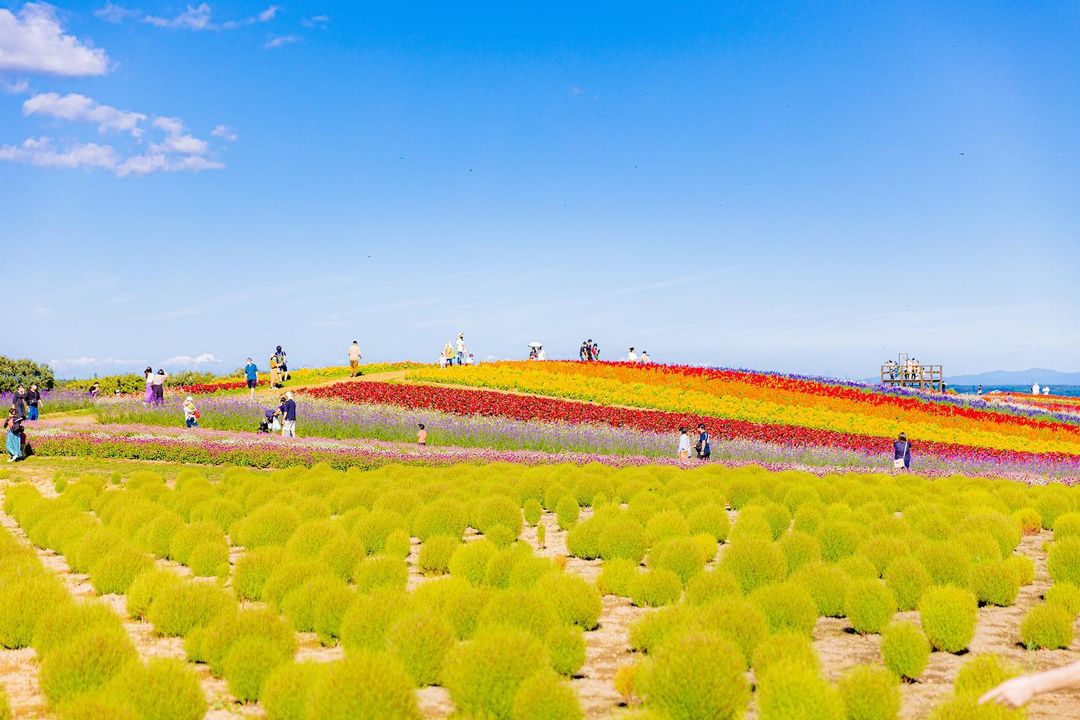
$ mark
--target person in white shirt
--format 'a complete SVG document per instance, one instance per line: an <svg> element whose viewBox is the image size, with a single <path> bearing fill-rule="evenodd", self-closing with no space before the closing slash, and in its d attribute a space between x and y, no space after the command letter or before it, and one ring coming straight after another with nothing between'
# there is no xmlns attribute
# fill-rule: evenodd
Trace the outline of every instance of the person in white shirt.
<svg viewBox="0 0 1080 720"><path fill-rule="evenodd" d="M651 359L646 351L642 351L639 359L641 363L646 364L651 362Z"/></svg>
<svg viewBox="0 0 1080 720"><path fill-rule="evenodd" d="M543 348L544 347L540 347L537 352L536 360L542 361L546 360L546 354Z"/></svg>
<svg viewBox="0 0 1080 720"><path fill-rule="evenodd" d="M1035 395L1039 395L1040 393L1040 386L1037 382L1032 385L1032 394Z"/></svg>
<svg viewBox="0 0 1080 720"><path fill-rule="evenodd" d="M1050 388L1047 386L1043 386L1042 390L1042 394L1045 395L1049 395L1050 393Z"/></svg>
<svg viewBox="0 0 1080 720"><path fill-rule="evenodd" d="M348 349L348 355L351 374L354 378L359 373L359 362L362 356L358 343L355 339Z"/></svg>
<svg viewBox="0 0 1080 720"><path fill-rule="evenodd" d="M460 333L456 341L456 350L457 364L460 366L465 364L466 348L463 333Z"/></svg>
<svg viewBox="0 0 1080 720"><path fill-rule="evenodd" d="M628 362L634 363L638 361L638 357L635 351L634 347L630 347L627 358Z"/></svg>
<svg viewBox="0 0 1080 720"><path fill-rule="evenodd" d="M678 445L678 460L689 460L691 449L691 444L686 426L680 428L680 435Z"/></svg>

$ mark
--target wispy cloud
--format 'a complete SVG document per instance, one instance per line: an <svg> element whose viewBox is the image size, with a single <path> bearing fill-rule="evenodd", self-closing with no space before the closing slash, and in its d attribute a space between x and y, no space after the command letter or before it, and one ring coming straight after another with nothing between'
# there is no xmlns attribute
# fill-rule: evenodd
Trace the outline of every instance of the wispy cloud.
<svg viewBox="0 0 1080 720"><path fill-rule="evenodd" d="M233 30L243 27L272 22L280 11L280 6L272 5L252 16L215 23L211 6L204 2L197 5L188 5L184 11L174 16L167 17L150 14L141 10L125 7L108 1L104 6L95 11L95 16L110 23L121 23L129 20L163 28L193 31L210 31Z"/></svg>
<svg viewBox="0 0 1080 720"><path fill-rule="evenodd" d="M55 8L45 3L26 3L17 14L8 9L0 9L0 70L10 70L50 74L75 77L104 75L109 70L109 58L103 49L93 47L89 42L65 33L56 15Z"/></svg>
<svg viewBox="0 0 1080 720"><path fill-rule="evenodd" d="M329 16L325 15L317 15L302 19L301 24L307 28L325 28L330 20Z"/></svg>
<svg viewBox="0 0 1080 720"><path fill-rule="evenodd" d="M100 133L115 131L130 135L134 140L129 148L76 140L58 144L48 137L29 138L19 145L0 145L0 160L42 167L97 169L109 170L118 176L138 176L161 172L195 172L224 168L223 164L212 156L210 143L191 134L181 119L167 116L151 116L145 113L121 110L79 94L41 93L23 102L23 113L27 116L41 116L71 122L86 122L95 124ZM148 145L142 145L141 140L148 131L158 136Z"/></svg>
<svg viewBox="0 0 1080 720"><path fill-rule="evenodd" d="M210 353L203 353L195 356L187 355L177 355L162 361L161 365L174 367L179 366L186 367L220 363L222 361Z"/></svg>
<svg viewBox="0 0 1080 720"><path fill-rule="evenodd" d="M212 129L211 135L222 139L227 142L234 142L238 139L236 133L227 126L223 124L220 124Z"/></svg>
<svg viewBox="0 0 1080 720"><path fill-rule="evenodd" d="M13 81L0 80L0 90L8 94L22 94L28 91L29 87L29 83L25 80Z"/></svg>
<svg viewBox="0 0 1080 720"><path fill-rule="evenodd" d="M130 366L140 364L140 361L136 359L122 359L109 357L103 358L99 358L84 356L79 357L56 359L51 359L48 364L54 368L79 368L113 366Z"/></svg>
<svg viewBox="0 0 1080 720"><path fill-rule="evenodd" d="M279 48L283 46L300 42L302 38L298 35L292 34L273 37L264 44L264 49L272 49Z"/></svg>

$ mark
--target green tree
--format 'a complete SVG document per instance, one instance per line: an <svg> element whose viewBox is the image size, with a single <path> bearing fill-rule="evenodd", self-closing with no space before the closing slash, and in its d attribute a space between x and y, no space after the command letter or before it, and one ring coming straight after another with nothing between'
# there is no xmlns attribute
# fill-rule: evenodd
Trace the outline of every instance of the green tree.
<svg viewBox="0 0 1080 720"><path fill-rule="evenodd" d="M10 392L15 390L20 384L28 386L32 383L37 383L40 389L52 389L55 382L53 371L48 365L36 363L28 359L14 359L4 356L0 356L0 392Z"/></svg>

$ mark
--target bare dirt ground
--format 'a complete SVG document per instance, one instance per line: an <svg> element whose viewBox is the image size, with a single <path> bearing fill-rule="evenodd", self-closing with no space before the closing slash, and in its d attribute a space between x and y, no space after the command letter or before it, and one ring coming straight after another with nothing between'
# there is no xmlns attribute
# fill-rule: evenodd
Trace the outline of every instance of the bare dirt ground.
<svg viewBox="0 0 1080 720"><path fill-rule="evenodd" d="M928 669L917 682L902 685L902 720L916 720L926 717L932 708L951 694L953 678L965 661L976 654L995 653L1011 659L1026 670L1041 670L1080 660L1080 641L1064 651L1026 651L1018 644L1018 627L1025 612L1039 601L1049 584L1043 547L1051 533L1025 537L1018 551L1036 560L1037 575L1033 585L1023 588L1016 604L1009 608L980 608L978 631L969 651L961 655L933 653ZM617 669L636 660L627 643L629 627L650 610L633 607L627 599L606 596L598 629L586 633L587 660L579 676L572 680L588 718L604 718L618 713L621 701L612 684ZM821 618L815 627L814 642L828 679L835 680L848 668L860 663L881 664L878 635L861 636L851 632L845 620ZM33 649L0 650L0 682L8 692L16 718L47 718L49 712L37 682L37 663ZM123 596L109 595L100 598L124 618L124 625L142 656L184 657L181 639L155 637L150 624L126 619ZM205 666L196 666L210 709L206 717L216 719L263 716L258 704L240 704L229 694L224 681L213 678ZM1029 717L1035 720L1080 717L1080 690L1041 697L1029 706ZM86 576L72 573L63 558L48 550L34 548L44 566L62 578L72 596L79 598L97 597ZM558 529L553 514L545 514L541 521L546 527L547 543L540 549L535 528L526 527L521 538L542 555L567 557L566 532ZM448 718L455 710L447 692L436 686L417 692L422 711L427 718ZM340 647L323 647L312 633L301 634L297 659L330 661L343 656ZM51 481L53 468L28 464L19 466L11 475L31 482L46 495L55 495ZM566 558L566 570L593 581L600 570L600 562ZM411 588L429 580L416 567L419 544L415 541L409 559ZM0 512L0 524L30 544L12 518ZM898 618L919 622L916 612L898 614ZM186 567L160 561L184 574ZM0 479L0 491L12 480ZM233 562L243 553L239 548L232 555ZM471 530L467 540L477 536ZM749 717L757 715L752 707Z"/></svg>

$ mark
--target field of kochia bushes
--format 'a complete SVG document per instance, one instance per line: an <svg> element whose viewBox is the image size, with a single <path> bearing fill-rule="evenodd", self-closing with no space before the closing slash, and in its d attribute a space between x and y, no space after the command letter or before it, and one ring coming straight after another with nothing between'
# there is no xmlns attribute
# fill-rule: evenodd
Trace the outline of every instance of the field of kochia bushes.
<svg viewBox="0 0 1080 720"><path fill-rule="evenodd" d="M674 468L492 465L436 468L396 466L340 472L324 466L266 472L229 468L215 481L190 468L169 479L149 470L112 478L97 473L57 476L54 497L27 482L6 484L3 506L33 545L60 553L75 573L86 573L96 593L124 595L128 618L147 621L159 636L182 638L186 659L142 660L117 613L99 601L76 600L18 536L0 530L0 647L35 648L41 691L59 718L195 719L208 709L193 663L224 679L236 701L260 704L269 719L420 718L416 689L435 684L447 690L460 718L582 718L576 678L586 664L586 643L603 620L605 594L651 609L630 627L624 664L611 682L629 708L612 710L642 719L739 718L753 705L762 720L814 719L889 720L900 713L903 681L918 681L933 652L961 653L970 647L983 606L1009 606L1035 577L1035 562L1016 552L1025 535L1053 529L1046 557L1052 587L1015 630L1027 649L1069 647L1080 606L1080 491L1060 485L1033 487L1002 481L875 475L825 476L712 467L689 473ZM854 633L881 635L881 662L851 667L837 682L827 681L812 639L821 617L844 618ZM999 657L972 654L935 719L1018 716L975 707L977 695L1020 669ZM295 661L299 631L344 649L344 659L321 663ZM537 552L548 530L541 517L563 529L570 558Z"/></svg>

